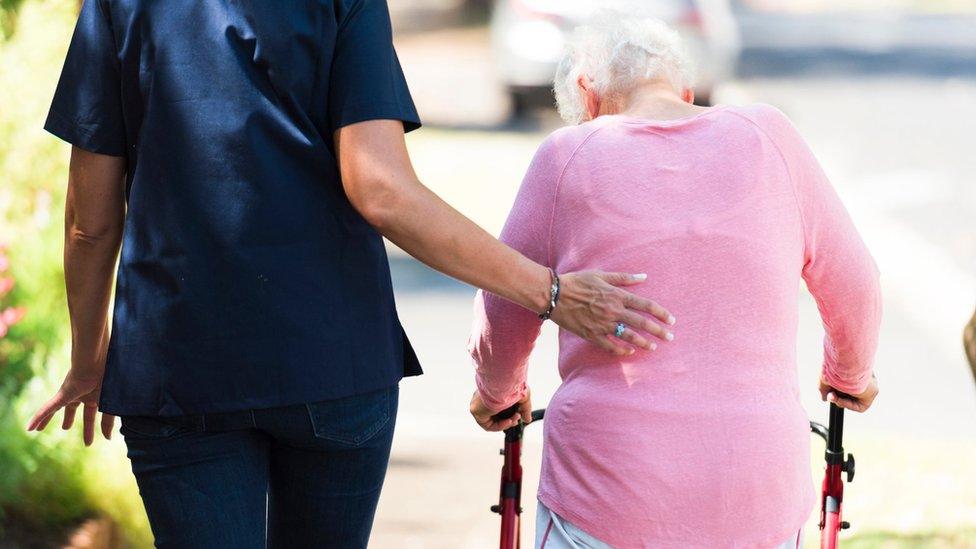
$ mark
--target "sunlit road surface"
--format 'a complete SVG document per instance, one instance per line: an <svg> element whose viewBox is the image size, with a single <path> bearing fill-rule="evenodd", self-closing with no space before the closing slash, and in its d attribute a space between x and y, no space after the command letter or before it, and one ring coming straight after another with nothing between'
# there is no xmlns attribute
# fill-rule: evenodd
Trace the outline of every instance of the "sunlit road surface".
<svg viewBox="0 0 976 549"><path fill-rule="evenodd" d="M883 393L869 414L849 417L846 442L858 457L858 477L848 492L847 515L855 525L850 534L872 530L908 531L976 528L976 389L961 352L961 331L976 302L976 156L972 153L976 123L976 79L907 74L860 77L852 72L804 74L801 69L786 77L755 75L721 89L717 100L730 103L769 102L786 112L807 138L849 208L882 270L886 312L877 366ZM392 260L401 318L424 364L427 376L403 382L396 445L371 548L487 548L497 546L497 518L487 508L497 499L500 435L481 433L465 413L473 387L472 370L464 348L471 320L472 289L442 277L395 251ZM483 33L475 29L441 35L456 41L450 47L429 36L402 41L399 52L422 114L431 123L408 140L421 179L456 207L497 235L537 143L559 122L550 114L530 123L506 124L504 98L492 77ZM799 371L804 403L812 418L824 418L826 408L815 391L823 335L813 299L800 291ZM558 383L554 329L548 325L531 361L530 378L537 406L544 406ZM525 537L531 541L542 426L531 427L526 446ZM812 522L807 525L808 542L816 529Z"/></svg>

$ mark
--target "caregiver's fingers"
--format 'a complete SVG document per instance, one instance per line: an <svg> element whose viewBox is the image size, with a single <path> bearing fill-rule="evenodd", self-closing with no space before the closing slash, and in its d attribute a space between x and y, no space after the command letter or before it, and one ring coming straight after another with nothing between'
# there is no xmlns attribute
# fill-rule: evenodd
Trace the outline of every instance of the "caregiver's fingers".
<svg viewBox="0 0 976 549"><path fill-rule="evenodd" d="M601 278L608 283L614 286L631 286L647 281L647 275L643 273L636 274L619 272L596 272L597 276Z"/></svg>
<svg viewBox="0 0 976 549"><path fill-rule="evenodd" d="M628 328L623 331L620 336L614 336L621 340L622 340L642 349L652 350L656 350L657 344L649 341L631 329Z"/></svg>
<svg viewBox="0 0 976 549"><path fill-rule="evenodd" d="M64 415L62 423L62 430L69 430L73 425L77 409L80 403L76 402L72 402L65 406L64 411Z"/></svg>
<svg viewBox="0 0 976 549"><path fill-rule="evenodd" d="M85 446L89 446L94 442L95 426L95 422L97 414L97 405L94 403L86 403L84 405L83 415L84 421L83 437Z"/></svg>
<svg viewBox="0 0 976 549"><path fill-rule="evenodd" d="M50 421L54 414L68 403L63 391L58 391L58 393L43 405L34 415L28 425L27 431L40 431L44 429Z"/></svg>
<svg viewBox="0 0 976 549"><path fill-rule="evenodd" d="M621 316L620 321L624 323L627 327L640 332L645 332L648 334L664 341L669 341L673 340L673 334L669 329L644 316L632 311L626 311Z"/></svg>
<svg viewBox="0 0 976 549"><path fill-rule="evenodd" d="M114 415L108 414L103 413L101 417L101 431L103 436L106 440L110 440L114 429L115 421L116 417Z"/></svg>
<svg viewBox="0 0 976 549"><path fill-rule="evenodd" d="M650 314L662 322L668 325L674 325L676 321L675 317L666 309L659 304L651 300L647 299L625 292L624 301L624 305L627 309L644 312Z"/></svg>
<svg viewBox="0 0 976 549"><path fill-rule="evenodd" d="M602 349L618 356L626 356L634 353L634 349L614 343L610 338L612 334L606 335L599 335L588 340Z"/></svg>

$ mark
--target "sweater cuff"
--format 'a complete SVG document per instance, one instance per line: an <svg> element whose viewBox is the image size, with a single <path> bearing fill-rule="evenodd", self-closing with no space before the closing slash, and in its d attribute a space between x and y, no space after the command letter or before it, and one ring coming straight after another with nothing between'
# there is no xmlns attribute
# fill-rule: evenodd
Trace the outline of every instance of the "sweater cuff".
<svg viewBox="0 0 976 549"><path fill-rule="evenodd" d="M519 383L513 390L502 395L493 395L487 388L479 376L476 380L478 393L482 401L488 409L494 413L498 413L507 409L514 405L523 399L528 391L527 384L523 381Z"/></svg>
<svg viewBox="0 0 976 549"><path fill-rule="evenodd" d="M826 361L822 369L822 375L827 384L837 390L850 395L857 395L863 393L871 383L872 371L870 368L860 375L853 378L843 378L837 374L834 367Z"/></svg>

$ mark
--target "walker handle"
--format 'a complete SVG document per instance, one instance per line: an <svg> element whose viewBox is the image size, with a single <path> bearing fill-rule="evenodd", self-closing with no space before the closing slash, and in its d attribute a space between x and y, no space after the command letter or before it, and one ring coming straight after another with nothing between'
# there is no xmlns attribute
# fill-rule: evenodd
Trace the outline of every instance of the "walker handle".
<svg viewBox="0 0 976 549"><path fill-rule="evenodd" d="M516 403L508 408L492 416L491 419L494 422L498 422L503 421L509 419L518 414L519 410L519 405Z"/></svg>

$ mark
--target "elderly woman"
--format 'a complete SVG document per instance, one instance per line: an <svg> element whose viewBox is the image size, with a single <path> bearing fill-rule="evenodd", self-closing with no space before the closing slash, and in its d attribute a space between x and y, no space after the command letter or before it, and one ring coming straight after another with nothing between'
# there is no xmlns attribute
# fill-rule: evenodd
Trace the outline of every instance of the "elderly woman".
<svg viewBox="0 0 976 549"><path fill-rule="evenodd" d="M547 409L536 544L547 549L566 547L795 547L814 503L807 416L800 403L795 354L800 278L817 300L826 333L821 385L822 397L859 412L868 408L878 391L871 371L881 313L877 268L842 204L808 147L781 111L767 105L694 107L688 63L676 33L658 21L618 16L602 16L578 31L555 80L560 112L573 125L555 132L543 143L530 166L501 239L559 274L600 265L624 271L647 273L649 284L679 320L654 353L607 356L567 331L560 332L559 370L563 381ZM515 419L495 421L491 415L519 402L523 417L529 408L525 366L542 324L535 315L491 294L482 292L476 299L476 319L470 349L478 370L472 414L488 430L508 428ZM637 324L622 318L610 339L640 346L645 339L636 332L656 329L643 317Z"/></svg>

